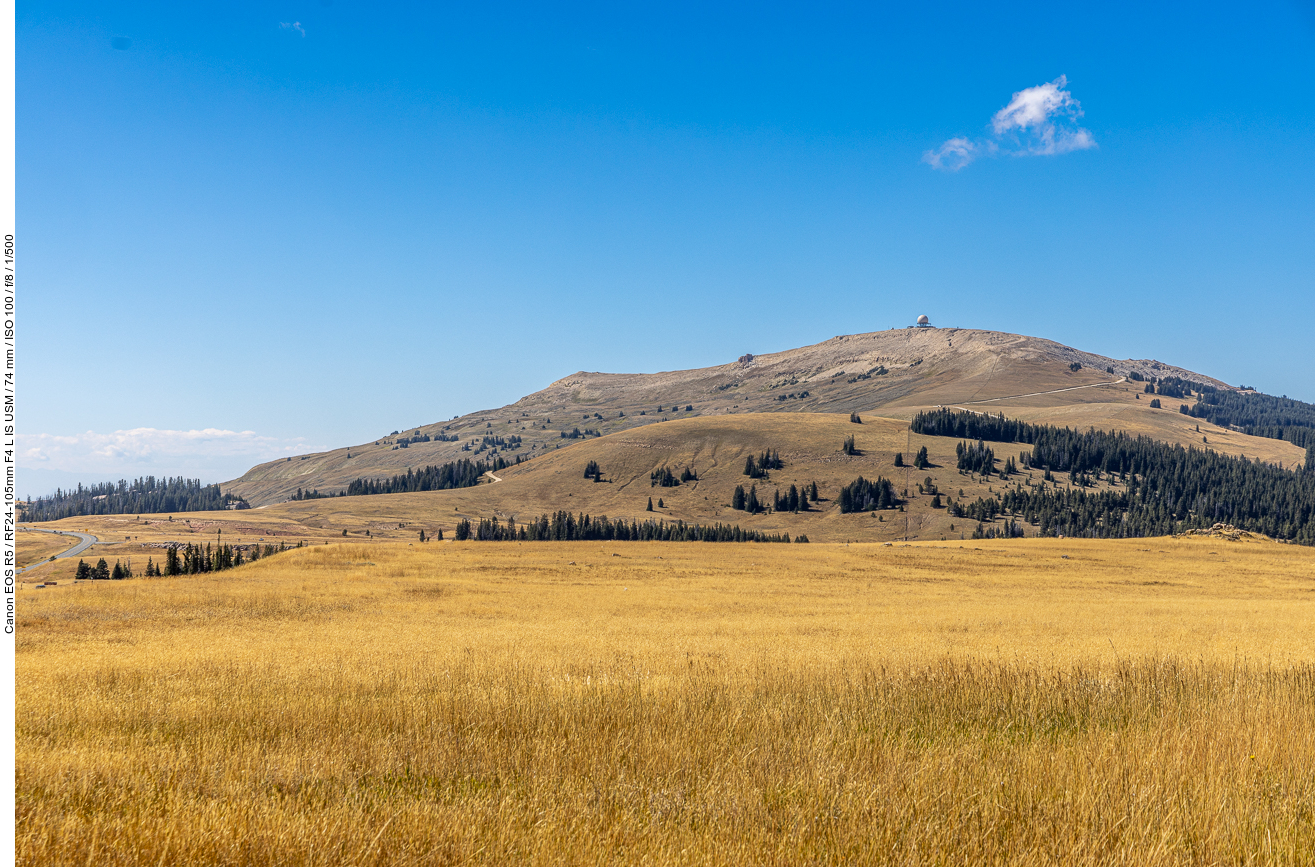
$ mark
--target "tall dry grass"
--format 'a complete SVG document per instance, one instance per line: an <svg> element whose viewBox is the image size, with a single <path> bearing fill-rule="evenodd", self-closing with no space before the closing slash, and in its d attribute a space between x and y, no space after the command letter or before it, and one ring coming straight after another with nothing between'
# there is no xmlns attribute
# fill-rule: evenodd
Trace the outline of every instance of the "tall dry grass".
<svg viewBox="0 0 1315 867"><path fill-rule="evenodd" d="M30 864L839 863L1315 863L1315 667L1310 656L1310 556L1275 546L1234 547L1228 573L1212 564L1209 544L1178 544L1151 567L1115 543L1033 543L974 551L787 546L612 545L320 548L271 559L223 577L84 585L25 600L19 680L19 861ZM1142 582L1114 583L1130 569Z"/></svg>

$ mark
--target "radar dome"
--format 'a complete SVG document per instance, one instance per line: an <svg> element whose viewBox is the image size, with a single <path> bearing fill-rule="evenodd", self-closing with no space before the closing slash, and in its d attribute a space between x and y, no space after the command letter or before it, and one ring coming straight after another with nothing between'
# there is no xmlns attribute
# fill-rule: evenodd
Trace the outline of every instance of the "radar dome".
<svg viewBox="0 0 1315 867"><path fill-rule="evenodd" d="M917 320L917 325L929 325L929 320L928 316L924 314L919 316Z"/></svg>

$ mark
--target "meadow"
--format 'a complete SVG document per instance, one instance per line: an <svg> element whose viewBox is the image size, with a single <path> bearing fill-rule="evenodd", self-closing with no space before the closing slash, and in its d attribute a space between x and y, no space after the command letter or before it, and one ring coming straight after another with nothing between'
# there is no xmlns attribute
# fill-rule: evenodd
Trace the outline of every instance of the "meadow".
<svg viewBox="0 0 1315 867"><path fill-rule="evenodd" d="M79 542L76 538L62 535L19 529L16 548L17 553L16 562L19 567L26 567L46 560L72 547Z"/></svg>
<svg viewBox="0 0 1315 867"><path fill-rule="evenodd" d="M795 864L799 863L1090 864L1315 863L1315 550L1260 541L1190 538L839 545L744 545L599 543L321 544L213 575L19 589L17 753L18 857L20 864Z"/></svg>

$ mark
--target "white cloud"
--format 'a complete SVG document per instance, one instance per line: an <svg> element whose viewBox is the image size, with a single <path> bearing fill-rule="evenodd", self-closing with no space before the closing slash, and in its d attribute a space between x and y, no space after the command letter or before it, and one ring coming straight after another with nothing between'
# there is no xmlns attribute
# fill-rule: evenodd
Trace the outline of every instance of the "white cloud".
<svg viewBox="0 0 1315 867"><path fill-rule="evenodd" d="M942 169L950 171L957 171L973 161L977 157L978 146L965 137L956 137L948 140L937 149L928 151L924 153L922 160L936 169Z"/></svg>
<svg viewBox="0 0 1315 867"><path fill-rule="evenodd" d="M991 122L991 137L977 143L963 137L949 139L937 149L925 152L922 160L938 170L957 171L981 154L1038 155L1055 155L1097 147L1091 132L1079 126L1076 121L1084 114L1080 105L1066 89L1068 84L1066 76L1062 75L1053 81L1014 93L1009 103L994 115Z"/></svg>
<svg viewBox="0 0 1315 867"><path fill-rule="evenodd" d="M303 38L306 36L306 32L300 22L294 22L290 23L282 22L280 24L281 29L292 30L298 31Z"/></svg>
<svg viewBox="0 0 1315 867"><path fill-rule="evenodd" d="M233 431L210 428L201 430L161 430L150 427L104 433L89 431L76 435L20 434L17 439L17 458L19 471L37 469L102 476L128 476L146 474L200 477L207 481L227 480L240 475L255 464L281 457L312 451L302 438L284 439L260 435L252 431Z"/></svg>

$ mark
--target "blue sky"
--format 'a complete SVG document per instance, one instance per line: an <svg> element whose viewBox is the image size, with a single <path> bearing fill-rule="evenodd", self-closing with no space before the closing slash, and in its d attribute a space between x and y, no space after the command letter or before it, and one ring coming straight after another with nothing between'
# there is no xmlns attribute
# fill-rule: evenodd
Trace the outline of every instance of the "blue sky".
<svg viewBox="0 0 1315 867"><path fill-rule="evenodd" d="M152 472L223 480L276 455L336 446L513 400L575 370L651 371L692 367L907 323L924 311L934 322L1038 335L1116 357L1154 357L1263 390L1315 401L1309 341L1315 314L1315 4L1027 5L941 4L921 9L809 4L809 8L681 4L412 6L319 1L255 6L21 3L18 15L18 197L21 297L22 476L30 485ZM955 139L970 143L967 166L926 157Z"/></svg>

